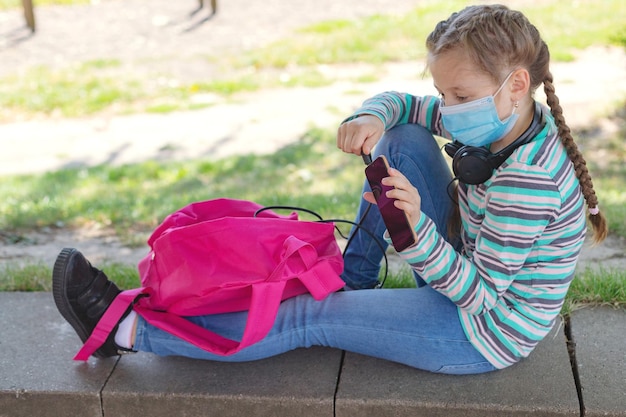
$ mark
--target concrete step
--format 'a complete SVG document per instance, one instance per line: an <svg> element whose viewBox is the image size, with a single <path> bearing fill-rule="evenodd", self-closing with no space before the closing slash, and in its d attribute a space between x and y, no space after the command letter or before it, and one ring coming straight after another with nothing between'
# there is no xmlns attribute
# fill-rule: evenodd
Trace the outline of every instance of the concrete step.
<svg viewBox="0 0 626 417"><path fill-rule="evenodd" d="M563 328L556 327L538 346L529 358L509 368L492 373L462 376L442 375L420 371L386 361L347 353L343 368L337 398L337 416L371 417L387 415L399 416L466 417L540 416L544 417L579 416L579 404L564 337Z"/></svg>
<svg viewBox="0 0 626 417"><path fill-rule="evenodd" d="M572 314L572 333L573 339L576 344L576 357L583 393L583 400L587 417L604 416L626 416L626 311L605 307L599 308L587 308L576 311Z"/></svg>
<svg viewBox="0 0 626 417"><path fill-rule="evenodd" d="M149 415L154 416L310 416L415 416L419 415L456 417L487 416L579 416L579 404L562 325L557 326L529 358L508 369L488 374L469 376L450 376L433 374L386 361L327 348L301 349L261 361L233 364L193 360L180 357L162 357L141 353L103 360L91 359L85 363L73 362L72 357L81 345L79 339L57 311L50 293L0 293L0 410L0 417L63 416L83 416L88 417ZM623 311L598 309L578 311L574 316L574 329L588 415L626 416L625 369L623 347L626 322Z"/></svg>

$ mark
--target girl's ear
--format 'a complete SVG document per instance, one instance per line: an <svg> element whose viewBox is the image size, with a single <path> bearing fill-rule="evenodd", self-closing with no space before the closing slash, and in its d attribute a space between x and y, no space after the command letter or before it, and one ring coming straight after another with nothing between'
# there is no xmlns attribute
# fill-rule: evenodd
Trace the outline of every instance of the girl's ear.
<svg viewBox="0 0 626 417"><path fill-rule="evenodd" d="M511 98L515 101L521 101L529 93L530 89L530 76L528 71L523 68L515 70L511 76L510 91Z"/></svg>

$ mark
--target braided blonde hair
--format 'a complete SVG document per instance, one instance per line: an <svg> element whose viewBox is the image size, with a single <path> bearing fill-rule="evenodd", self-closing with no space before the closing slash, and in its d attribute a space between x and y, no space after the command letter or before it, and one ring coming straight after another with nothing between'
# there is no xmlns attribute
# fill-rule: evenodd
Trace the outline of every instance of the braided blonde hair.
<svg viewBox="0 0 626 417"><path fill-rule="evenodd" d="M589 210L588 219L594 231L594 242L598 243L606 238L608 231L605 217L598 207L598 201L586 163L571 134L571 130L566 123L553 83L553 77L549 69L550 54L536 27L520 12L512 10L502 5L479 5L468 7L452 15L446 20L439 23L427 38L426 44L430 59L444 52L462 47L474 64L493 78L496 83L501 83L504 74L508 73L511 68L524 68L529 71L532 95L543 82L548 105L555 120L559 136L573 165ZM458 224L458 219L452 223Z"/></svg>

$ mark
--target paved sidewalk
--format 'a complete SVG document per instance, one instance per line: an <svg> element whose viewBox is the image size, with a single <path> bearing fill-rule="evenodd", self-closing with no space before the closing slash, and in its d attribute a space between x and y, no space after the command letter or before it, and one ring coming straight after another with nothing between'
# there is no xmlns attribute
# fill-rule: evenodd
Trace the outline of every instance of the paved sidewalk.
<svg viewBox="0 0 626 417"><path fill-rule="evenodd" d="M607 308L595 308L582 310L574 312L572 318L572 336L576 343L576 354L583 392L584 403L587 410L586 416L626 416L626 311Z"/></svg>
<svg viewBox="0 0 626 417"><path fill-rule="evenodd" d="M0 350L0 417L82 416L86 417L151 415L155 417L185 414L190 417L212 415L227 416L338 416L415 416L419 415L457 417L580 416L580 408L562 326L557 326L528 359L508 369L489 374L473 376L453 376L437 375L381 360L324 348L302 349L262 361L236 364L217 363L176 357L164 358L142 353L103 360L91 359L85 363L72 362L72 357L81 345L77 336L56 310L51 293L0 293ZM626 332L626 312L605 308L577 311L574 316L573 327L587 416L626 416L626 361L623 348L623 336Z"/></svg>

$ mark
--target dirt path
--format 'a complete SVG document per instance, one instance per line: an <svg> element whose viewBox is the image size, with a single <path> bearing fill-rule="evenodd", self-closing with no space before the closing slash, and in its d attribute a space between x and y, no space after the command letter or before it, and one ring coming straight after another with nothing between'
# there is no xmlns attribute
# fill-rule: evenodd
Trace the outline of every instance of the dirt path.
<svg viewBox="0 0 626 417"><path fill-rule="evenodd" d="M148 159L218 158L238 153L267 153L293 142L312 125L331 127L368 97L378 92L391 89L428 94L434 93L431 80L420 78L422 62L385 65L376 83L360 84L354 82L356 72L370 70L364 65L327 68L342 80L328 87L309 89L300 88L272 90L243 95L228 101L212 96L198 97L216 104L203 110L162 115L98 116L82 119L49 118L0 124L0 175L39 172L67 167L130 163ZM23 18L18 11L0 12L0 77L42 64L60 66L97 59L120 59L127 70L148 73L161 72L182 82L209 78L212 70L205 56L228 50L255 47L287 35L296 28L321 20L356 17L378 13L401 13L413 8L419 1L355 0L338 2L333 0L270 0L262 2L232 0L221 2L218 14L200 24L206 13L188 17L196 1L142 0L104 0L90 5L66 7L37 8L38 33L31 38L23 29ZM626 96L626 55L619 49L594 48L584 52L576 62L553 65L557 91L572 128L594 130L594 136L579 144L585 151L593 152L595 141L611 135L617 126L605 117L612 102ZM39 260L50 265L63 246L77 246L97 263L105 259L136 264L147 248L132 249L123 247L108 230L94 229L76 230L40 230L27 234L21 242L12 243L0 236L0 263ZM585 251L582 264L624 265L624 240L612 238L601 247Z"/></svg>
<svg viewBox="0 0 626 417"><path fill-rule="evenodd" d="M385 0L265 0L261 1L239 0L218 0L219 12L208 20L208 9L193 16L189 15L197 6L198 0L92 0L91 4L74 6L36 7L37 33L33 38L25 28L24 19L19 9L9 12L0 12L0 76L38 64L61 65L98 59L119 59L124 62L132 62L134 66L157 65L174 76L186 80L208 78L206 56L228 51L253 48L284 37L295 29L312 23L330 19L350 19L374 14L406 12L418 4L419 0L396 0L392 2Z"/></svg>

